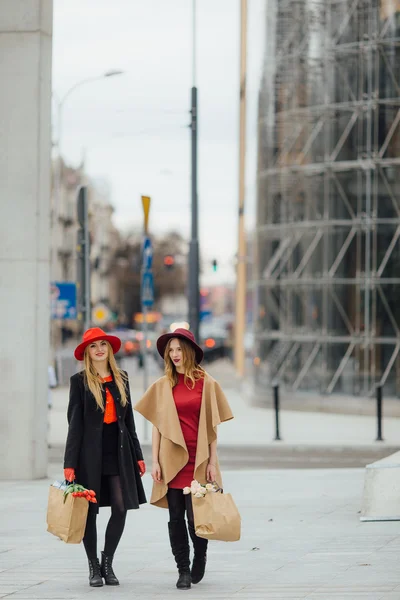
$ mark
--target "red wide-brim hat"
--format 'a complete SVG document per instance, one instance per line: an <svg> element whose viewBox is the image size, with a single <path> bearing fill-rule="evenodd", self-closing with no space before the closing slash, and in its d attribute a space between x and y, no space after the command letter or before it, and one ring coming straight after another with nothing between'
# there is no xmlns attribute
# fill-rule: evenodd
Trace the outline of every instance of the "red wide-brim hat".
<svg viewBox="0 0 400 600"><path fill-rule="evenodd" d="M196 360L199 365L203 359L204 353L201 347L197 344L195 339L193 333L186 329L182 328L177 328L175 331L161 335L157 341L157 349L161 357L164 358L165 351L168 341L175 338L184 339L190 343L193 347L195 351Z"/></svg>
<svg viewBox="0 0 400 600"><path fill-rule="evenodd" d="M118 337L106 334L101 328L96 327L88 329L83 335L82 341L76 348L74 352L74 356L78 361L82 361L84 357L85 350L88 345L95 341L102 340L109 342L115 355L120 349L121 347L121 341Z"/></svg>

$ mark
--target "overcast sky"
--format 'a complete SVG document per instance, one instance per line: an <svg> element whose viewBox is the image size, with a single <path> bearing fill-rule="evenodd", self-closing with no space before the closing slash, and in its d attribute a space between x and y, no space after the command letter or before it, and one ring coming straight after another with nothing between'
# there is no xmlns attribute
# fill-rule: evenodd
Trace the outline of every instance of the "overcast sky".
<svg viewBox="0 0 400 600"><path fill-rule="evenodd" d="M154 233L177 229L189 238L190 232L190 90L193 81L192 58L192 0L54 0L54 19L53 90L59 100L75 83L113 69L122 69L125 74L86 84L73 92L63 105L61 151L67 162L78 165L83 155L89 175L107 180L111 190L111 201L115 208L115 224L122 229L142 227L141 195L151 195L150 231ZM204 273L203 283L233 281L233 264L237 243L237 217L240 9L240 0L197 0L197 69L196 82L199 92L199 151L198 174L200 239ZM265 0L249 0L248 46L248 89L247 223L250 228L254 218L255 187L257 99L264 46ZM212 274L210 261L218 258L220 268L217 275ZM58 130L56 114L54 120L54 138Z"/></svg>

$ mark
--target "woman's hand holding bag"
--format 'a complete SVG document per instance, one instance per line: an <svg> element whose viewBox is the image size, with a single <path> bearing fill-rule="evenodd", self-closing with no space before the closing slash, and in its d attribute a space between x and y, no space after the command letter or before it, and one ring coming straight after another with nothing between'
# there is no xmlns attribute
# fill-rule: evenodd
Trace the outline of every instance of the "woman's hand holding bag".
<svg viewBox="0 0 400 600"><path fill-rule="evenodd" d="M216 468L214 464L208 463L207 467L206 476L207 482L212 483L216 480L217 474Z"/></svg>
<svg viewBox="0 0 400 600"><path fill-rule="evenodd" d="M198 537L204 538L210 540L217 540L229 542L240 540L241 530L241 519L240 514L230 494L223 493L223 491L216 482L210 483L202 485L194 479L190 487L184 488L183 494L192 494L192 501L194 517L195 532Z"/></svg>

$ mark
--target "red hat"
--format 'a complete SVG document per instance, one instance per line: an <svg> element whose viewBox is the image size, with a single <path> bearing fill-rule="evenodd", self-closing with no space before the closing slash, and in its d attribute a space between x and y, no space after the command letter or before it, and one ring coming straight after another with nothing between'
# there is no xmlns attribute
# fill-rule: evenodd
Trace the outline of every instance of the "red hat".
<svg viewBox="0 0 400 600"><path fill-rule="evenodd" d="M184 339L192 345L195 350L196 360L198 364L202 361L204 354L202 349L196 342L193 333L186 329L182 328L178 328L173 332L164 334L159 337L157 341L157 347L158 351L162 358L164 358L165 349L169 340L175 338Z"/></svg>
<svg viewBox="0 0 400 600"><path fill-rule="evenodd" d="M82 337L82 343L78 345L74 352L74 356L78 361L82 361L84 357L84 352L86 347L90 344L95 341L102 340L109 342L115 355L118 352L121 346L121 341L117 336L107 335L101 328L95 327L89 329L85 331Z"/></svg>

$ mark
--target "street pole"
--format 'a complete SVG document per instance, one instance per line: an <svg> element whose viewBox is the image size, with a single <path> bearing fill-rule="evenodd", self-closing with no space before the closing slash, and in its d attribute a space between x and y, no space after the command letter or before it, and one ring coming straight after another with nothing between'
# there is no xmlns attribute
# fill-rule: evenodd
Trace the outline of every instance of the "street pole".
<svg viewBox="0 0 400 600"><path fill-rule="evenodd" d="M78 317L83 314L83 327L85 332L91 325L91 290L90 279L91 275L90 258L89 210L88 207L88 196L86 187L82 186L79 191L77 205L77 214L80 227L78 231L77 247L78 261L78 279L77 283L78 293Z"/></svg>
<svg viewBox="0 0 400 600"><path fill-rule="evenodd" d="M143 315L143 344L144 348L143 357L143 383L144 391L146 391L148 387L148 368L147 351L148 329L148 308L145 304L142 311ZM146 432L145 434L145 440L146 438ZM144 421L147 423L147 420Z"/></svg>
<svg viewBox="0 0 400 600"><path fill-rule="evenodd" d="M245 372L245 361L244 340L246 321L246 275L247 261L246 257L247 251L246 246L245 223L244 217L245 199L245 156L246 134L246 69L247 47L247 0L241 0L241 35L240 58L240 119L239 128L240 132L239 145L239 188L238 235L237 274L236 285L236 309L234 350L235 368L238 375L243 378Z"/></svg>
<svg viewBox="0 0 400 600"><path fill-rule="evenodd" d="M150 197L142 196L142 203L144 215L143 244L142 258L141 289L142 310L143 320L142 332L143 336L142 343L143 365L143 382L144 392L148 389L149 381L148 358L147 354L148 332L148 315L149 309L152 305L154 300L153 280L152 269L152 246L151 241L148 235L148 225L150 206L151 201ZM144 419L144 428L143 433L144 441L148 441L149 434L148 429L148 421Z"/></svg>
<svg viewBox="0 0 400 600"><path fill-rule="evenodd" d="M148 329L148 325L147 321L148 317L148 308L144 302L142 305L142 312L143 318L142 331L143 337L142 341L143 369L143 384L144 392L146 392L148 388L148 364L147 349ZM148 423L147 419L143 419L143 437L144 441L148 441Z"/></svg>
<svg viewBox="0 0 400 600"><path fill-rule="evenodd" d="M200 302L199 269L199 251L198 228L198 206L197 183L197 142L198 120L198 108L196 78L196 0L193 0L193 85L191 91L191 237L189 249L189 319L190 328L197 341L199 341L199 324Z"/></svg>
<svg viewBox="0 0 400 600"><path fill-rule="evenodd" d="M84 321L85 327L85 331L90 328L91 324L91 281L90 248L89 221L89 215L88 198L87 189L85 186L85 205L86 203L85 212L84 244L85 266L85 317Z"/></svg>

